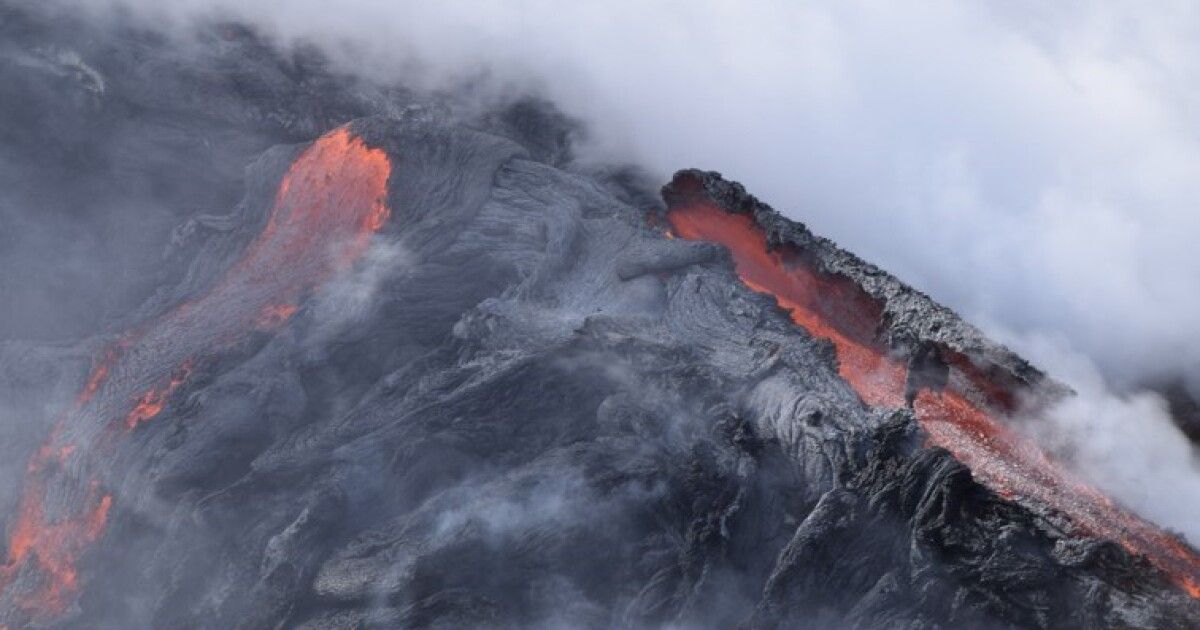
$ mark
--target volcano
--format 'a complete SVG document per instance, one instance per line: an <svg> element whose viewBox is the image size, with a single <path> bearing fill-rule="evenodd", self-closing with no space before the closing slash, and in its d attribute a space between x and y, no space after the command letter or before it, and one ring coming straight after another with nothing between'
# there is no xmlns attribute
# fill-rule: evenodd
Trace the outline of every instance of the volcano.
<svg viewBox="0 0 1200 630"><path fill-rule="evenodd" d="M576 124L542 101L522 99L480 112L393 86L363 85L305 54L285 55L237 25L216 25L187 56L146 32L95 33L85 24L3 7L0 116L28 123L37 133L4 135L3 146L30 156L22 194L110 208L119 200L176 210L136 214L166 253L127 263L138 278L98 316L54 324L87 331L68 340L0 343L0 385L7 413L23 419L6 425L0 589L0 628L218 628L515 627L1190 628L1200 621L1200 554L1185 541L1107 497L1024 435L1013 417L1032 416L1072 392L922 293L785 217L721 174L689 168L660 183L632 169L599 169L573 157ZM14 279L12 295L32 295Z"/></svg>

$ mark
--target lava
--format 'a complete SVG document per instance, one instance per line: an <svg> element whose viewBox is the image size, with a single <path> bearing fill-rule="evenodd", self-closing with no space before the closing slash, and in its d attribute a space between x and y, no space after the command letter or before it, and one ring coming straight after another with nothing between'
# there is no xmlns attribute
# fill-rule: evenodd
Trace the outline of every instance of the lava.
<svg viewBox="0 0 1200 630"><path fill-rule="evenodd" d="M80 588L79 559L101 537L118 496L104 489L107 472L99 447L104 441L120 439L157 416L194 375L201 360L243 344L253 332L278 328L294 315L302 298L355 260L368 248L372 235L385 225L391 213L386 201L391 162L384 150L371 148L344 126L321 137L298 156L282 179L263 230L211 289L143 326L103 353L74 402L58 421L44 445L30 459L16 516L9 524L6 560L0 567L0 625L57 616L65 611Z"/></svg>
<svg viewBox="0 0 1200 630"><path fill-rule="evenodd" d="M79 554L103 532L112 500L110 495L101 493L97 481L86 483L75 512L55 517L46 514L51 489L76 449L75 444L63 443L63 425L61 421L54 429L46 443L36 451L27 466L25 484L15 520L10 529L6 562L0 566L0 584L5 590L4 596L12 604L23 609L52 614L62 613L77 585L76 560ZM40 580L30 589L10 593L8 587L19 578L26 567L34 567Z"/></svg>
<svg viewBox="0 0 1200 630"><path fill-rule="evenodd" d="M107 364L102 363L92 374L86 383L84 388L77 397L77 404L83 404L92 398L102 382L107 378L108 374Z"/></svg>
<svg viewBox="0 0 1200 630"><path fill-rule="evenodd" d="M186 360L179 370L172 374L165 384L149 391L139 397L137 403L126 419L127 428L131 430L136 428L140 424L153 418L160 413L175 390L185 383L192 372L193 364L191 360Z"/></svg>
<svg viewBox="0 0 1200 630"><path fill-rule="evenodd" d="M279 305L269 305L263 308L256 321L256 327L260 329L272 329L280 325L290 319L298 309L297 305L289 304L283 304Z"/></svg>
<svg viewBox="0 0 1200 630"><path fill-rule="evenodd" d="M876 305L844 285L850 283L815 273L785 250L770 249L765 235L749 215L729 213L713 205L701 204L672 210L668 218L676 234L684 239L713 241L725 245L732 253L739 277L748 286L758 292L773 295L794 321L815 336L831 341L837 349L840 375L854 385L866 403L879 406L900 406L904 404L906 370L903 364L891 359L885 349L871 342L880 313Z"/></svg>
<svg viewBox="0 0 1200 630"><path fill-rule="evenodd" d="M912 402L913 411L932 444L946 449L971 470L976 479L1005 498L1032 501L1060 512L1089 535L1116 541L1131 553L1145 557L1192 597L1200 597L1200 556L1188 545L1116 504L1054 462L1032 442L1020 436L1002 421L1003 411L1013 410L1013 393L988 379L964 356L947 351L947 364L969 383L975 396L951 388L919 390ZM702 201L671 207L667 217L675 237L720 243L730 250L737 274L745 285L757 292L773 296L794 322L814 336L831 342L836 350L839 373L867 404L874 406L897 407L906 405L907 364L876 341L876 329L881 321L881 308L853 282L816 271L794 247L770 248L765 233L750 215L728 212L712 203Z"/></svg>

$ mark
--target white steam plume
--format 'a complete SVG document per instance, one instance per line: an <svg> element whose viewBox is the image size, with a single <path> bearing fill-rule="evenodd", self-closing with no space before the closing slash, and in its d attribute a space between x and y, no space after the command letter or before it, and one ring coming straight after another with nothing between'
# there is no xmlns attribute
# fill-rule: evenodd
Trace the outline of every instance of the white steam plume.
<svg viewBox="0 0 1200 630"><path fill-rule="evenodd" d="M1064 399L1024 424L1025 432L1077 471L1085 479L1138 513L1185 536L1194 545L1200 545L1200 467L1194 447L1172 421L1165 400L1155 393L1143 392L1122 395L1114 394L1090 360L1071 350L1062 339L1038 336L1024 339L1020 344L1030 352L1030 358L1041 363L1057 377L1071 385L1078 394Z"/></svg>

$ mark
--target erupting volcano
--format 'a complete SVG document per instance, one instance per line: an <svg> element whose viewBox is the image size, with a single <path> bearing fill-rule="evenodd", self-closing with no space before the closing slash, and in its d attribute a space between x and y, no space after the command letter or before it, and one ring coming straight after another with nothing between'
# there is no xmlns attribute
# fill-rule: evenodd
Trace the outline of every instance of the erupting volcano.
<svg viewBox="0 0 1200 630"><path fill-rule="evenodd" d="M156 418L211 359L246 342L254 331L279 327L294 314L303 297L359 257L390 215L386 200L391 164L385 152L369 147L344 126L323 136L301 153L283 178L262 232L246 249L243 255L205 294L177 306L128 335L103 354L71 408L61 417L45 445L30 459L18 514L8 526L7 560L0 569L0 601L40 619L63 613L79 586L79 561L89 546L102 536L115 500L119 509L120 498L107 493L105 459L114 441Z"/></svg>
<svg viewBox="0 0 1200 630"><path fill-rule="evenodd" d="M103 29L0 2L0 122L0 176L22 190L0 189L0 261L28 262L31 279L0 277L0 288L21 287L18 309L0 308L0 630L122 628L729 628L1190 628L1200 619L1200 560L1188 545L1111 501L1016 430L1067 389L924 294L787 218L718 173L685 169L663 188L632 165L599 165L579 157L580 124L539 98L478 101L479 90L430 95L405 85L348 75L307 45L281 52L249 28L228 24L202 28L188 45L136 28ZM86 233L97 253L123 252L129 260L24 243L26 222L65 244ZM27 313L62 319L27 327ZM34 287L59 273L65 289ZM95 270L67 278L81 257Z"/></svg>
<svg viewBox="0 0 1200 630"><path fill-rule="evenodd" d="M1200 597L1200 555L1186 544L1116 504L1051 461L1037 446L1005 424L1003 415L1010 411L1015 393L988 381L967 361L950 361L948 380L936 388L909 379L907 362L901 351L890 349L876 339L884 314L877 301L850 280L812 268L804 252L787 244L771 245L766 232L751 214L729 211L695 193L696 182L676 181L679 189L689 189L690 199L670 208L667 216L674 234L686 239L710 241L724 245L731 253L740 280L755 291L772 296L796 323L815 337L831 341L836 350L839 373L869 406L901 407L908 398L917 419L932 445L943 447L971 469L976 478L1002 496L1019 501L1029 501L1060 512L1089 535L1114 540L1136 555L1144 556L1193 597ZM954 351L940 347L939 353L951 356Z"/></svg>

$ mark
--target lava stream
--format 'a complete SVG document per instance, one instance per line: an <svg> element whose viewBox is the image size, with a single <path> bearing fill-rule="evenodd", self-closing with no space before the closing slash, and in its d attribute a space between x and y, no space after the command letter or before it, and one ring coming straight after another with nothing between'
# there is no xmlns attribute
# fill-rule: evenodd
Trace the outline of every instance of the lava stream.
<svg viewBox="0 0 1200 630"><path fill-rule="evenodd" d="M1182 541L1134 515L1052 462L1040 449L1005 425L997 412L990 411L952 388L936 391L926 388L916 393L913 411L932 444L945 448L971 469L976 479L1002 496L1034 501L1062 513L1088 534L1116 541L1132 553L1145 557L1193 597L1200 597L1200 556ZM686 239L716 242L730 249L739 278L754 291L773 296L794 322L816 337L829 340L836 348L839 372L865 402L873 406L899 407L905 404L907 365L874 340L881 313L879 306L853 282L815 272L794 248L769 248L765 233L749 215L730 213L711 203L700 202L671 208L667 216L674 235ZM953 367L998 406L1006 407L1012 395L963 364L963 359L949 361Z"/></svg>
<svg viewBox="0 0 1200 630"><path fill-rule="evenodd" d="M192 377L201 361L242 344L255 331L279 327L294 314L303 296L359 257L390 216L386 198L392 163L382 150L370 148L344 127L323 136L302 152L282 179L264 229L209 291L154 320L103 353L70 409L59 419L45 444L30 459L16 517L9 523L6 560L0 567L0 625L62 614L80 588L79 559L89 546L102 536L115 498L102 488L106 470L96 451L101 442L127 435L160 414L177 391Z"/></svg>

